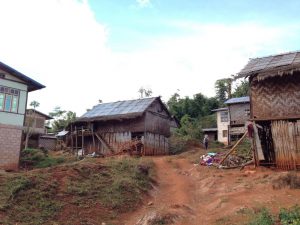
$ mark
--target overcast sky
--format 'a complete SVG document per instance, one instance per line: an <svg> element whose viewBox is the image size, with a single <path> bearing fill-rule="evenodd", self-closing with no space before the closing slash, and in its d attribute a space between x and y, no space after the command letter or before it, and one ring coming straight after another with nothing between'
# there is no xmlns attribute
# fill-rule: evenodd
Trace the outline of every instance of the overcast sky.
<svg viewBox="0 0 300 225"><path fill-rule="evenodd" d="M283 0L187 0L95 0L0 0L0 60L48 87L44 89L30 93L28 101L37 100L40 104L39 110L45 113L50 112L57 105L66 110L71 110L80 115L97 103L100 98L105 102L138 98L138 90L141 86L152 89L154 96L162 96L165 101L174 93L179 91L181 96L191 96L200 92L209 97L214 95L214 80L227 77L240 71L250 58L290 51L299 50L300 28L300 0Z"/></svg>

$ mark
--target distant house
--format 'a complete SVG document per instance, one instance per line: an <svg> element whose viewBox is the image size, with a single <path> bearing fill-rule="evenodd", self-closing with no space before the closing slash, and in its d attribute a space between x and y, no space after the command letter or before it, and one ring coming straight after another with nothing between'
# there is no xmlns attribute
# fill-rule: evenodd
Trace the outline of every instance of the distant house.
<svg viewBox="0 0 300 225"><path fill-rule="evenodd" d="M44 88L45 86L28 77L5 64L0 61L0 168L7 169L15 170L18 168L20 151L22 138L23 128L25 121L25 114L28 92L29 92Z"/></svg>
<svg viewBox="0 0 300 225"><path fill-rule="evenodd" d="M25 124L25 134L27 133L30 128L31 135L29 141L28 147L35 148L39 147L39 142L40 136L47 134L47 129L45 125L46 121L49 120L53 119L53 118L41 112L34 109L27 109L26 111Z"/></svg>
<svg viewBox="0 0 300 225"><path fill-rule="evenodd" d="M248 63L238 74L236 78L243 78L248 77L250 84L251 114L251 119L254 123L254 130L255 136L253 144L256 150L256 165L275 165L279 168L284 169L293 169L300 168L300 51L293 52L251 59Z"/></svg>
<svg viewBox="0 0 300 225"><path fill-rule="evenodd" d="M202 130L204 135L207 135L208 136L208 140L211 141L217 141L218 139L218 129L216 128L203 128Z"/></svg>
<svg viewBox="0 0 300 225"><path fill-rule="evenodd" d="M225 103L228 107L229 116L229 120L228 139L229 143L236 140L244 134L246 130L245 126L246 122L250 119L250 100L249 96L244 96L246 97L241 97L228 99Z"/></svg>
<svg viewBox="0 0 300 225"><path fill-rule="evenodd" d="M177 125L177 123L171 115L168 110L159 97L148 98L108 103L102 103L95 106L89 111L75 121L69 128L72 148L83 148L85 153L92 152L96 152L104 154L112 154L117 153L123 149L127 144L135 140L139 140L141 144L138 150L144 155L164 155L169 153L169 143L168 139L171 134L170 129Z"/></svg>
<svg viewBox="0 0 300 225"><path fill-rule="evenodd" d="M226 144L224 145L228 145L228 133L229 121L229 117L228 108L219 108L211 111L216 112L217 118L217 140L220 142Z"/></svg>

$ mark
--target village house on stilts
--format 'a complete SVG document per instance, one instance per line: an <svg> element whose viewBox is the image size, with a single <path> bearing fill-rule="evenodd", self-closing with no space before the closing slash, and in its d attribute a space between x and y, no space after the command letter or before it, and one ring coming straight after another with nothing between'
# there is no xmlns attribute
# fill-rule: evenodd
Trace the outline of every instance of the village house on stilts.
<svg viewBox="0 0 300 225"><path fill-rule="evenodd" d="M169 144L168 139L171 134L170 130L174 125L177 126L174 119L171 115L168 110L159 97L153 97L134 100L122 101L107 103L102 103L95 106L74 122L69 125L69 136L68 141L72 149L83 149L83 154L93 153L94 152L105 155L119 154L126 151L137 154L144 155L165 155L169 153Z"/></svg>
<svg viewBox="0 0 300 225"><path fill-rule="evenodd" d="M256 165L273 165L279 168L287 170L300 169L300 51L293 52L259 58L251 59L245 67L236 77L241 78L249 77L250 87L251 120L253 121L254 133L254 142Z"/></svg>

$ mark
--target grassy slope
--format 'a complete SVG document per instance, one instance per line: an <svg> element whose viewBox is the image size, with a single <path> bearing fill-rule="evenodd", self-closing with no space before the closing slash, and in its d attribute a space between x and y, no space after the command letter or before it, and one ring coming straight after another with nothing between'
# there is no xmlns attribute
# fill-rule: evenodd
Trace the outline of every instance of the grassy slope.
<svg viewBox="0 0 300 225"><path fill-rule="evenodd" d="M7 174L0 175L0 224L32 224L36 225L41 224L102 224L99 222L105 222L108 224L115 224L120 213L132 210L137 206L145 192L151 188L151 182L153 174L151 169L149 174L144 173L137 169L138 165L142 165L151 168L153 168L153 164L149 161L142 159L123 158L125 159L112 159L108 160L98 159L90 159L68 164L64 164L55 167L30 171L25 173Z"/></svg>

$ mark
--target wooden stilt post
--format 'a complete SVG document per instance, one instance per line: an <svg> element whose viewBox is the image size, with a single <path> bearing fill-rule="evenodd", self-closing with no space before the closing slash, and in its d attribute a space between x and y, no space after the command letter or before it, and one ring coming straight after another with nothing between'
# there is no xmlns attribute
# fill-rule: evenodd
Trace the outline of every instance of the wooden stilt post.
<svg viewBox="0 0 300 225"><path fill-rule="evenodd" d="M93 151L95 151L95 142L94 129L94 124L91 125L92 130L91 128L92 132L93 146Z"/></svg>
<svg viewBox="0 0 300 225"><path fill-rule="evenodd" d="M84 154L83 152L84 150L84 130L82 125L82 147L81 156L85 155Z"/></svg>
<svg viewBox="0 0 300 225"><path fill-rule="evenodd" d="M75 145L76 153L77 158L78 156L78 137L77 128L75 125L75 139L76 147Z"/></svg>
<svg viewBox="0 0 300 225"><path fill-rule="evenodd" d="M74 153L73 139L73 126L71 123L71 152Z"/></svg>

